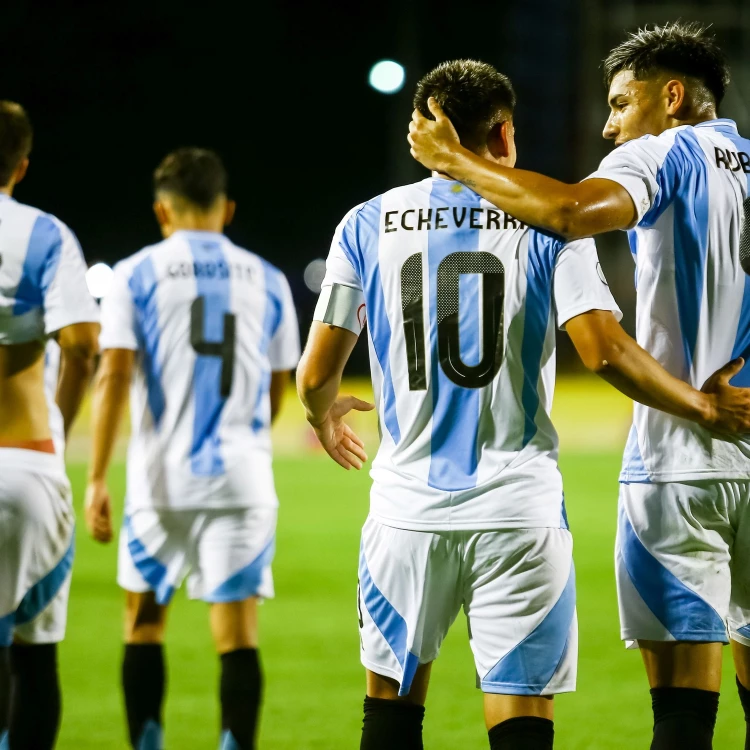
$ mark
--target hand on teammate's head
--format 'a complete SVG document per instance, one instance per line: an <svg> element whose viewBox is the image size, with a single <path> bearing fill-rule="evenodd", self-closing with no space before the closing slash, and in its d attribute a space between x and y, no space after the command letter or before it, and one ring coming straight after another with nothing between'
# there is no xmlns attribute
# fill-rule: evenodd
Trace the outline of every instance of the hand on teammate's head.
<svg viewBox="0 0 750 750"><path fill-rule="evenodd" d="M459 137L451 121L445 114L435 98L429 97L427 105L435 120L429 119L421 114L418 109L414 110L409 128L408 139L412 156L430 170L439 171L445 171L445 156L460 145Z"/></svg>

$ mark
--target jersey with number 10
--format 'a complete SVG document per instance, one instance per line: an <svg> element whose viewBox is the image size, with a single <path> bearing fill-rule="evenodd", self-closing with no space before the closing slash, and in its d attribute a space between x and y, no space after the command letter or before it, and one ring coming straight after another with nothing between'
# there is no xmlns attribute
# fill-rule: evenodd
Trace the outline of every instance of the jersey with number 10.
<svg viewBox="0 0 750 750"><path fill-rule="evenodd" d="M143 507L199 508L277 505L271 465L269 384L272 372L294 369L299 357L299 335L294 305L285 276L275 267L216 233L178 231L159 244L144 249L115 266L114 285L102 304L101 349L131 349L138 353L130 404L132 427L127 470L127 510Z"/></svg>
<svg viewBox="0 0 750 750"><path fill-rule="evenodd" d="M352 210L337 228L327 263L327 271L315 319L360 334L366 309L372 376L383 439L372 469L371 515L384 524L410 529L482 529L565 525L560 474L557 468L557 435L549 418L555 374L555 320L561 328L574 316L596 309L619 312L601 272L593 239L568 243L524 226L457 182L435 178L392 190Z"/></svg>

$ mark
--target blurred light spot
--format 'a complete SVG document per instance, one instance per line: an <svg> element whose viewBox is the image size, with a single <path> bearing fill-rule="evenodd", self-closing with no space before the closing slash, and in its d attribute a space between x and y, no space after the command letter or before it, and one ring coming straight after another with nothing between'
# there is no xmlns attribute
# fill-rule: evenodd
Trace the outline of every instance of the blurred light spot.
<svg viewBox="0 0 750 750"><path fill-rule="evenodd" d="M380 92L386 94L394 94L401 90L405 81L405 68L400 64L392 60L381 60L373 65L370 71L368 80L371 87Z"/></svg>
<svg viewBox="0 0 750 750"><path fill-rule="evenodd" d="M111 287L113 276L113 269L105 263L96 263L89 268L86 273L86 281L89 291L94 298L101 299L107 295Z"/></svg>
<svg viewBox="0 0 750 750"><path fill-rule="evenodd" d="M304 272L304 281L307 287L312 291L316 293L320 292L322 283L326 272L326 261L323 259L315 259L308 264Z"/></svg>

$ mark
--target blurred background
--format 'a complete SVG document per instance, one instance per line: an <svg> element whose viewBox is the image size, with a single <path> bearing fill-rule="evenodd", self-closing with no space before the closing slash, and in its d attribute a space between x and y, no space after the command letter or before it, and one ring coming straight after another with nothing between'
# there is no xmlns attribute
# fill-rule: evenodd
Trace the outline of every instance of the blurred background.
<svg viewBox="0 0 750 750"><path fill-rule="evenodd" d="M0 40L4 61L0 95L24 103L37 130L31 170L17 197L57 214L76 231L89 261L112 263L159 238L151 212L151 173L162 157L175 146L194 145L216 148L226 161L239 213L228 233L234 241L264 255L287 272L295 293L303 332L309 325L322 269L314 261L325 257L336 224L351 207L394 186L424 178L425 170L411 159L405 139L416 81L440 61L464 56L484 60L510 76L520 98L516 118L519 167L540 171L570 182L589 174L611 147L600 135L608 112L599 64L610 48L638 25L682 18L710 23L732 62L733 80L721 115L736 119L741 132L750 132L750 4L745 0L634 2L626 0L528 0L502 3L476 0L462 6L447 0L385 0L355 3L330 0L307 3L279 0L242 8L224 0L205 5L172 0L132 0L117 6L88 0L51 4L17 0L4 6ZM600 238L600 254L611 285L631 326L634 295L633 267L623 236ZM352 372L367 372L366 348L361 345L352 362ZM561 343L561 367L577 366L565 339ZM383 59L397 64L374 68Z"/></svg>
<svg viewBox="0 0 750 750"><path fill-rule="evenodd" d="M350 208L394 186L424 178L427 173L410 157L406 137L414 85L422 75L444 60L465 57L488 61L513 79L519 99L515 120L520 166L573 182L587 176L611 147L600 135L608 113L600 63L611 47L640 25L682 19L710 23L732 64L733 78L721 115L736 119L741 133L750 135L750 1L632 2L625 0L522 0L510 1L384 0L369 2L267 0L263 3L132 0L125 3L12 1L2 6L0 98L19 101L29 110L36 132L30 172L14 196L59 216L76 232L92 267L91 284L97 296L106 293L109 266L160 238L151 210L151 173L165 154L179 145L214 147L225 159L238 212L228 234L237 243L264 256L286 271L294 292L303 337L309 327L326 254L336 225ZM267 685L260 746L266 750L334 750L357 747L363 694L355 605L359 530L367 513L368 473L344 472L318 451L292 389L274 432L276 480L281 506L274 571L277 598L261 611L261 638ZM583 375L564 334L553 418L559 430L568 511L575 537L581 650L578 693L556 701L556 730L560 750L614 750L647 747L651 721L649 694L639 658L620 644L612 564L619 463L630 419L630 402L597 379ZM115 584L116 548L93 544L80 523L67 635L60 654L65 706L59 749L126 748L118 681L122 596ZM218 730L215 689L217 672L204 609L182 596L176 598L167 641L170 687L166 710L167 745L187 749L217 746ZM434 669L424 736L430 750L487 747L466 627L456 622ZM597 238L603 267L632 332L634 266L623 234ZM728 661L715 747L741 747L745 730ZM82 414L66 455L77 507L81 508L90 440L87 413ZM363 336L351 363L347 388L368 398L367 355ZM109 485L119 509L124 495L123 437ZM374 456L378 438L374 416L357 414L354 423Z"/></svg>

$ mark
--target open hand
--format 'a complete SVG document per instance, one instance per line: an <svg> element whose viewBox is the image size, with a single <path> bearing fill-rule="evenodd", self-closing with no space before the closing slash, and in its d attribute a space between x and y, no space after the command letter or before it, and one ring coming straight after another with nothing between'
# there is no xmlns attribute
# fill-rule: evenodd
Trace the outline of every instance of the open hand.
<svg viewBox="0 0 750 750"><path fill-rule="evenodd" d="M706 426L713 431L729 435L750 432L750 388L740 388L730 385L729 381L741 371L745 364L744 359L738 358L728 363L717 371L706 381L701 390L711 397L711 413L707 421Z"/></svg>
<svg viewBox="0 0 750 750"><path fill-rule="evenodd" d="M369 411L374 409L374 405L353 396L341 396L336 401L323 421L318 424L311 424L321 444L331 458L347 470L354 468L359 470L367 460L363 442L349 426L343 422L342 418L352 410L361 411Z"/></svg>
<svg viewBox="0 0 750 750"><path fill-rule="evenodd" d="M436 100L432 96L428 100L428 107L435 119L431 120L424 116L415 108L409 128L408 140L411 147L411 155L428 169L448 174L449 157L460 147L460 141L457 133L452 123L445 114Z"/></svg>
<svg viewBox="0 0 750 750"><path fill-rule="evenodd" d="M84 512L86 525L92 538L102 543L109 543L113 537L112 525L111 502L109 493L105 482L101 480L91 480L88 485L86 491Z"/></svg>

